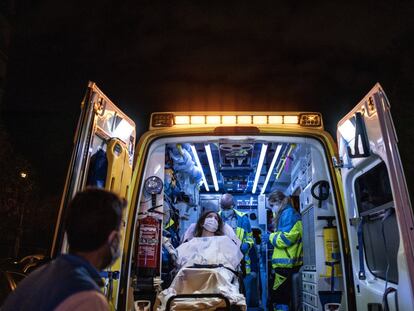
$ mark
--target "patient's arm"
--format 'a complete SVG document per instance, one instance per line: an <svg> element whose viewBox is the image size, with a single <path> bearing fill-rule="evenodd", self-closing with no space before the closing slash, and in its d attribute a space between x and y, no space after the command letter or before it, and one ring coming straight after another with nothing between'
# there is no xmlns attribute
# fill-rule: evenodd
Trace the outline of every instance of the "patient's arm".
<svg viewBox="0 0 414 311"><path fill-rule="evenodd" d="M190 240L194 237L194 233L196 224L194 223L190 225L186 231L181 242L182 243L188 242Z"/></svg>
<svg viewBox="0 0 414 311"><path fill-rule="evenodd" d="M231 226L226 223L225 222L223 230L224 234L230 238L237 246L238 247L240 247L241 243L241 242L237 237L234 231Z"/></svg>

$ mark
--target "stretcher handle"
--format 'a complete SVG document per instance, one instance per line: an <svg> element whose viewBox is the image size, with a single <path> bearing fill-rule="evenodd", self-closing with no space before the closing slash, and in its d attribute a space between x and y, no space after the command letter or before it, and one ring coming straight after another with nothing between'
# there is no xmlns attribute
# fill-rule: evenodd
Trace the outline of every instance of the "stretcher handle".
<svg viewBox="0 0 414 311"><path fill-rule="evenodd" d="M208 293L204 294L183 294L175 295L169 298L166 305L166 311L170 311L171 304L173 300L183 298L193 298L191 299L198 298L218 298L223 299L226 305L226 310L231 311L230 300L229 302L228 298L223 295L219 293L212 293L206 294Z"/></svg>

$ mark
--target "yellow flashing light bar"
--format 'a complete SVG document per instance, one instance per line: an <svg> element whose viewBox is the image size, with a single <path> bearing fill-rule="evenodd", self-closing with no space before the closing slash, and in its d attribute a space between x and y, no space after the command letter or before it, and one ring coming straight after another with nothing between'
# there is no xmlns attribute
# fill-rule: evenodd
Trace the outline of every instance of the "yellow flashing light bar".
<svg viewBox="0 0 414 311"><path fill-rule="evenodd" d="M190 116L175 116L175 124L178 125L186 125L190 124Z"/></svg>
<svg viewBox="0 0 414 311"><path fill-rule="evenodd" d="M236 116L226 115L224 116L222 116L222 124L227 125L235 125L236 123Z"/></svg>
<svg viewBox="0 0 414 311"><path fill-rule="evenodd" d="M283 124L283 116L269 116L268 119L268 123L271 124Z"/></svg>
<svg viewBox="0 0 414 311"><path fill-rule="evenodd" d="M268 123L268 116L253 116L253 124L262 125L264 125Z"/></svg>
<svg viewBox="0 0 414 311"><path fill-rule="evenodd" d="M237 124L252 124L252 116L237 116Z"/></svg>
<svg viewBox="0 0 414 311"><path fill-rule="evenodd" d="M283 123L286 124L298 124L298 116L284 116L284 118Z"/></svg>
<svg viewBox="0 0 414 311"><path fill-rule="evenodd" d="M205 116L192 116L190 117L191 123L192 124L205 124Z"/></svg>
<svg viewBox="0 0 414 311"><path fill-rule="evenodd" d="M152 118L151 127L154 128L180 126L250 126L265 126L280 125L295 126L323 128L321 113L285 113L259 113L261 112L233 114L226 112L225 113L217 112L209 114L208 112L191 112L187 114L175 113L167 112L169 113L153 113L151 117Z"/></svg>
<svg viewBox="0 0 414 311"><path fill-rule="evenodd" d="M211 125L220 125L221 123L221 116L207 116L207 119L206 124Z"/></svg>

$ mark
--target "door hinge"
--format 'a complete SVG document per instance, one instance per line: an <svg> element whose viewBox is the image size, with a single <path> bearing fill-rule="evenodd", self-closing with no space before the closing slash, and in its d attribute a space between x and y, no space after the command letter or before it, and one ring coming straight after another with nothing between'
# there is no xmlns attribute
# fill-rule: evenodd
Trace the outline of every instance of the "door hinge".
<svg viewBox="0 0 414 311"><path fill-rule="evenodd" d="M344 162L342 157L338 157L338 158L335 156L332 157L332 161L334 168L340 169L345 168L353 168L353 166L351 162L347 163Z"/></svg>

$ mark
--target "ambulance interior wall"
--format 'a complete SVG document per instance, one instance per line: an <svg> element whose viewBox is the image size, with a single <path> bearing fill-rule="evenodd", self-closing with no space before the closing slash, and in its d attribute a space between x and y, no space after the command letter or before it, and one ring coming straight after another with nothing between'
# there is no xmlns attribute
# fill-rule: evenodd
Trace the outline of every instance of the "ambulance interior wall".
<svg viewBox="0 0 414 311"><path fill-rule="evenodd" d="M299 196L299 208L302 216L303 228L304 264L302 268L302 285L303 303L308 305L309 310L318 310L318 291L325 291L330 290L330 277L326 275L323 230L326 225L326 220L317 220L317 216L337 216L333 195L332 184L328 169L327 159L321 146L312 140L307 140L302 143L297 144L293 156L295 160L292 164L289 183L279 186L286 194ZM188 202L180 201L174 205L180 212L180 236L182 236L189 225L196 222L201 214L208 210L218 210L221 194L212 194L196 192L194 186L190 181L188 189L193 189L191 193L185 194L194 196ZM173 140L169 140L167 144L163 144L150 148L149 159L145 172L145 178L155 175L161 178L166 186L166 172L170 168L166 162L167 146ZM257 196L235 194L235 200L238 209L248 213L253 228L258 228L257 219ZM311 189L314 184L322 180L328 181L330 185L328 200L322 201L320 208L319 201L312 196ZM141 207L141 212L149 207L149 201L142 188ZM335 291L344 289L343 280L339 277L335 277ZM163 199L161 195L157 200L157 205L163 205ZM333 225L337 225L336 220ZM341 270L338 274L343 274ZM166 190L164 187L164 195Z"/></svg>
<svg viewBox="0 0 414 311"><path fill-rule="evenodd" d="M319 150L313 146L301 146L302 150L298 149L296 155L302 154L295 157L297 160L292 171L291 180L287 193L299 195L300 211L302 217L303 231L303 267L301 268L302 280L302 302L304 310L323 310L318 293L321 291L330 291L332 279L331 275L327 275L327 268L325 264L324 229L327 225L327 221L318 219L319 216L334 216L336 219L334 201L332 191L332 184L329 177L326 161ZM329 195L328 199L321 202L313 197L311 193L312 186L320 180L328 181L330 185ZM336 265L334 284L335 291L342 291L344 287L343 281L341 277L342 273L341 265ZM319 190L317 186L313 193L318 194ZM337 225L336 220L332 224Z"/></svg>

